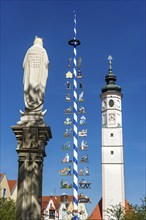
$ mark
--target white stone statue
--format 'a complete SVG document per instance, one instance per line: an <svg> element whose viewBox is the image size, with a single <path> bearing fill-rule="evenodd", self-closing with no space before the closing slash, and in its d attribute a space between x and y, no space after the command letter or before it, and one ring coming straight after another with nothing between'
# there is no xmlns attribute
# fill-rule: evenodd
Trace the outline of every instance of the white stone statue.
<svg viewBox="0 0 146 220"><path fill-rule="evenodd" d="M42 112L43 105L44 101L44 96L48 74L48 69L49 61L48 56L46 51L43 47L43 39L36 37L35 36L34 44L33 46L29 48L25 56L23 63L24 73L24 77L23 81L24 85L24 93L25 111L26 113L35 114L41 114Z"/></svg>

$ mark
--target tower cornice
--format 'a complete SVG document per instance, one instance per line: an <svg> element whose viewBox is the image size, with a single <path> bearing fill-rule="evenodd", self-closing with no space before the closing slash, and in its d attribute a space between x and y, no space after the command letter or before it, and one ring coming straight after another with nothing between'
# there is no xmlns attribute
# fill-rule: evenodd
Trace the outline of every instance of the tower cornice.
<svg viewBox="0 0 146 220"><path fill-rule="evenodd" d="M112 95L110 96L114 95L121 96L119 97L123 98L123 94L122 93L117 91L111 91L113 90L110 91L106 91L100 94L100 98L103 99L103 98L109 96L107 95Z"/></svg>

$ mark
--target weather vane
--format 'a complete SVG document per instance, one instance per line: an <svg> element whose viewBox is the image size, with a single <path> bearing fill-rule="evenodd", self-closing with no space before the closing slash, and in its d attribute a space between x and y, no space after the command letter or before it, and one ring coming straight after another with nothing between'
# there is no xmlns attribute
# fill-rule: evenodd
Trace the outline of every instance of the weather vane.
<svg viewBox="0 0 146 220"><path fill-rule="evenodd" d="M109 70L111 73L112 69L112 61L113 59L111 55L108 56L109 66Z"/></svg>
<svg viewBox="0 0 146 220"><path fill-rule="evenodd" d="M111 55L108 56L109 64L112 64L112 61L113 59Z"/></svg>

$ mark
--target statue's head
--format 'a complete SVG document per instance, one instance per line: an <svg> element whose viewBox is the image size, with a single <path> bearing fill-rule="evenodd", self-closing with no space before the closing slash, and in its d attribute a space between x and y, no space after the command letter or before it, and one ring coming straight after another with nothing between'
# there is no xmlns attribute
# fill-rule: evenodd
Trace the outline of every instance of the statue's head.
<svg viewBox="0 0 146 220"><path fill-rule="evenodd" d="M35 45L38 44L43 47L43 38L38 38L40 37L35 36L35 39L33 44Z"/></svg>

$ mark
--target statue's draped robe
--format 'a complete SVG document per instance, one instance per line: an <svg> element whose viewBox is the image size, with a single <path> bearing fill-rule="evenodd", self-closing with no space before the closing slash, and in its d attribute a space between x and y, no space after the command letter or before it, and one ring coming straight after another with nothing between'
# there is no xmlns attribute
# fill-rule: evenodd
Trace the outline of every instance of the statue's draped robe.
<svg viewBox="0 0 146 220"><path fill-rule="evenodd" d="M34 113L41 113L42 111L44 100L44 96L46 84L48 76L48 66L49 62L48 57L46 51L41 45L37 44L36 44L29 48L25 56L23 64L24 72L24 80L23 78L24 86L24 99L26 112Z"/></svg>

